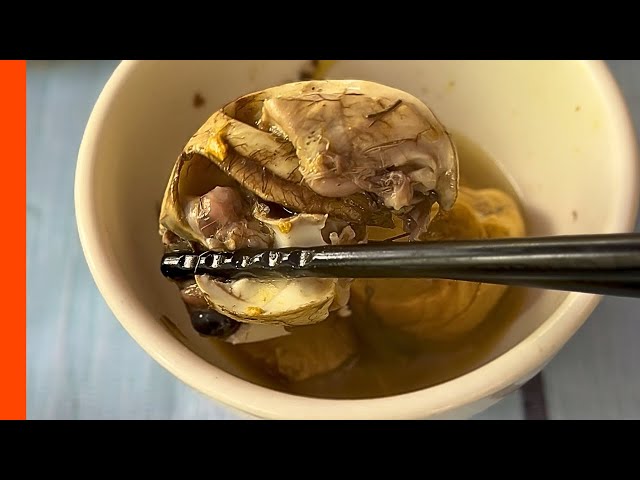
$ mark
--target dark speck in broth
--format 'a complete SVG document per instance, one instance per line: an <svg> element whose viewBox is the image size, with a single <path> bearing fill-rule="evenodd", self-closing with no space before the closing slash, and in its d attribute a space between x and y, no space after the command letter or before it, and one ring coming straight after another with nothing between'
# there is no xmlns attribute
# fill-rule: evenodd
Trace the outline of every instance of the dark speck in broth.
<svg viewBox="0 0 640 480"><path fill-rule="evenodd" d="M575 108L575 112L579 112L581 110L581 106L579 105L578 104Z"/></svg>
<svg viewBox="0 0 640 480"><path fill-rule="evenodd" d="M304 81L311 80L313 77L312 72L310 72L307 70L301 70L298 75L298 80L300 81Z"/></svg>
<svg viewBox="0 0 640 480"><path fill-rule="evenodd" d="M310 60L307 64L300 69L298 73L298 81L303 81L312 80L316 71L320 64L320 60Z"/></svg>
<svg viewBox="0 0 640 480"><path fill-rule="evenodd" d="M578 212L576 210L572 210L572 218L574 222L578 219Z"/></svg>
<svg viewBox="0 0 640 480"><path fill-rule="evenodd" d="M203 106L206 102L205 98L200 94L201 93L196 92L193 97L193 104L194 108L199 108Z"/></svg>

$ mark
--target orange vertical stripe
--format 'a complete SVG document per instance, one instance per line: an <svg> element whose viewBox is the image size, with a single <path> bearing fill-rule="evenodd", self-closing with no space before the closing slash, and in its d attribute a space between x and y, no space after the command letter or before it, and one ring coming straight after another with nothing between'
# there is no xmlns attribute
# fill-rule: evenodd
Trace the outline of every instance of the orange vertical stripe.
<svg viewBox="0 0 640 480"><path fill-rule="evenodd" d="M5 219L4 224L4 236L7 242L4 248L7 255L5 266L0 273L1 282L0 295L2 306L0 340L0 419L26 419L26 413L26 61L0 61L0 151L2 155L2 193Z"/></svg>

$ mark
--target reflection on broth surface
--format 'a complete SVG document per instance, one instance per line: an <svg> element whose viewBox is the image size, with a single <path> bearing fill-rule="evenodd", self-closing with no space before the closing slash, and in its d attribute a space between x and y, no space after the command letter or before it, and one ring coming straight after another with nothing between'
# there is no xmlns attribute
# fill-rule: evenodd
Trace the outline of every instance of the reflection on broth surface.
<svg viewBox="0 0 640 480"><path fill-rule="evenodd" d="M352 284L350 304L351 315L343 318L332 312L328 320L315 325L293 328L290 335L254 343L221 346L235 362L243 366L249 379L256 383L286 392L313 397L338 398L367 398L404 393L444 382L480 366L506 329L517 316L523 296L523 290L503 286L429 279L358 279ZM430 228L430 239L465 239L524 235L524 227L515 190L497 164L469 140L459 135L453 135L458 150L461 176L459 198L451 212L436 216ZM367 229L371 240L389 238L402 232L400 225L396 231L373 227Z"/></svg>

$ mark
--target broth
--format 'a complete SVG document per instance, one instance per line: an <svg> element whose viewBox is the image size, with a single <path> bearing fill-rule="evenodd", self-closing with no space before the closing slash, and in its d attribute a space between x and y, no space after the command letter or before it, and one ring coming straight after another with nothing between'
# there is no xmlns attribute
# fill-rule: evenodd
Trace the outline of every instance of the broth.
<svg viewBox="0 0 640 480"><path fill-rule="evenodd" d="M247 379L257 384L285 392L305 396L327 398L369 398L405 393L435 385L450 380L484 364L491 358L491 351L519 313L524 297L524 289L510 287L479 326L457 339L446 341L433 341L419 340L392 327L384 325L379 316L362 302L351 302L352 316L336 321L347 322L353 327L357 354L332 371L299 381L288 381L268 371L263 364L249 356L243 346L234 346L213 340L244 372ZM517 202L519 198L513 186L498 164L477 146L463 136L453 134L460 158L460 185L472 188L496 188L510 194ZM305 348L309 336L295 331L290 336L299 339L301 348ZM388 280L390 291L398 285L398 280ZM415 280L407 279L402 281L407 285Z"/></svg>

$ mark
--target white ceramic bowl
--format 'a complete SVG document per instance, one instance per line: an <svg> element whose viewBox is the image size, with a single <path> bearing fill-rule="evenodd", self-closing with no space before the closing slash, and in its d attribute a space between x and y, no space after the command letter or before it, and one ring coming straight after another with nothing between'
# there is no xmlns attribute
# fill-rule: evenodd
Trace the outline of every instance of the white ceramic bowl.
<svg viewBox="0 0 640 480"><path fill-rule="evenodd" d="M122 325L153 358L187 384L222 403L261 418L465 418L485 409L532 377L551 359L583 323L600 299L588 294L532 291L522 313L481 367L440 385L407 394L369 400L334 400L297 397L257 386L238 377L233 365L190 330L177 290L159 273L160 244L157 225L158 208L171 167L188 138L214 110L241 94L295 79L303 61L125 61L118 67L100 95L87 126L78 157L75 188L76 215L83 249L98 288ZM633 229L639 196L636 142L629 117L617 85L603 62L591 61L339 61L330 74L335 78L356 78L381 82L407 91L423 99L451 130L464 134L491 155L512 177L524 201L530 235L621 232ZM164 315L181 324L182 335L168 330L159 319ZM193 98L198 93L207 103L195 109Z"/></svg>

